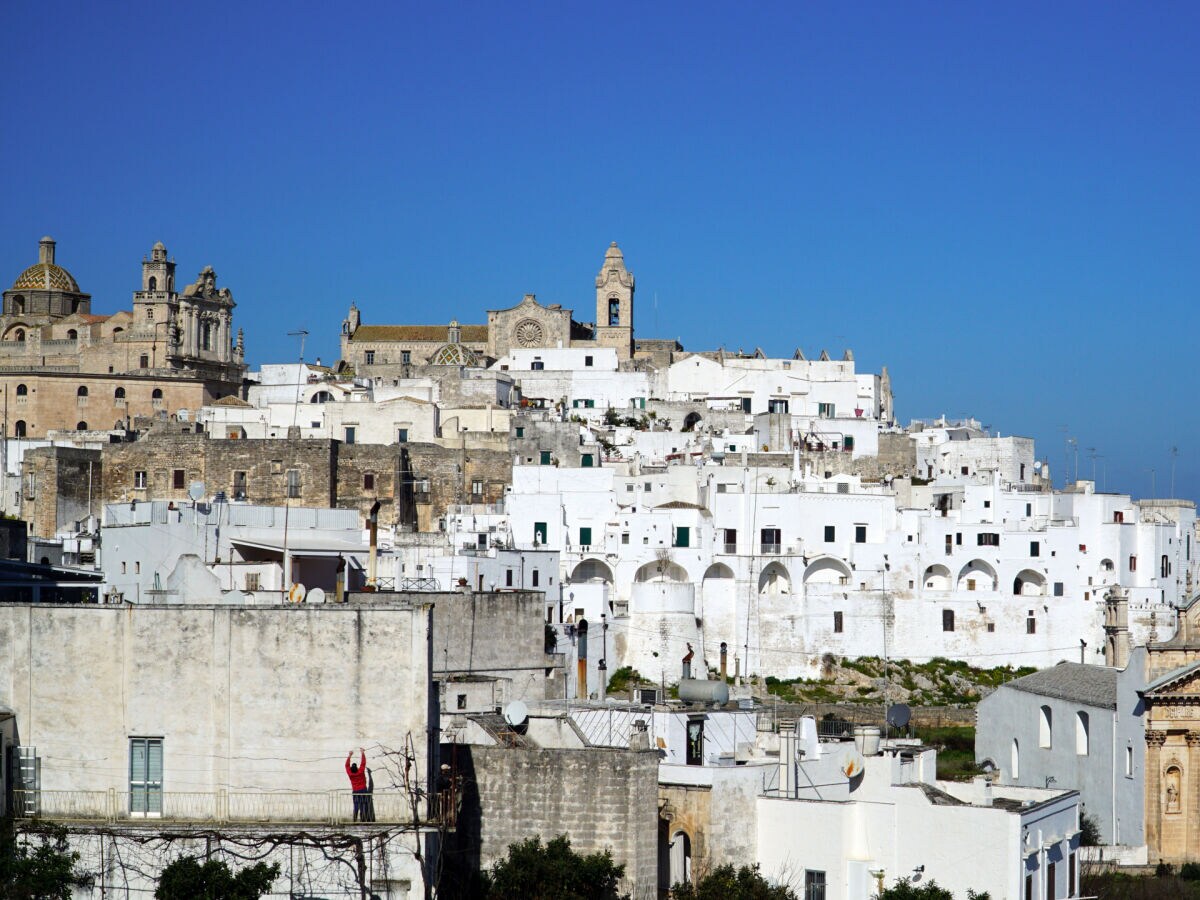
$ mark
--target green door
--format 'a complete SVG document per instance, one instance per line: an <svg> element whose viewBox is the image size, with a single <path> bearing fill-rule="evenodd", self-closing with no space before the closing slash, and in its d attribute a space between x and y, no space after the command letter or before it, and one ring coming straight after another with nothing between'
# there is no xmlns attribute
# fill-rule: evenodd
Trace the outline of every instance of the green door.
<svg viewBox="0 0 1200 900"><path fill-rule="evenodd" d="M535 522L534 531L534 542L540 545L545 545L547 542L547 538L548 532L547 523L543 522Z"/></svg>
<svg viewBox="0 0 1200 900"><path fill-rule="evenodd" d="M690 531L689 527L680 526L676 528L674 547L689 547Z"/></svg>
<svg viewBox="0 0 1200 900"><path fill-rule="evenodd" d="M580 527L579 532L579 542L581 546L590 546L592 542L592 527Z"/></svg>

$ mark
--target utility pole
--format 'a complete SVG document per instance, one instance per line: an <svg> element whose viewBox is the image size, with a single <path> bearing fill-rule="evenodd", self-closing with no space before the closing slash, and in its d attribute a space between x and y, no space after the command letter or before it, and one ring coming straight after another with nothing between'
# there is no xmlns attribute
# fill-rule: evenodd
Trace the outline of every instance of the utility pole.
<svg viewBox="0 0 1200 900"><path fill-rule="evenodd" d="M285 469L284 525L282 546L283 554L283 595L285 599L289 596L292 584L292 567L288 547L288 533L290 504L288 495L290 486L287 480L288 476ZM308 334L308 330L301 329L287 333L289 337L300 337L300 348L299 363L297 371L297 392L293 410L293 420L292 427L295 428L297 419L301 393L305 340Z"/></svg>

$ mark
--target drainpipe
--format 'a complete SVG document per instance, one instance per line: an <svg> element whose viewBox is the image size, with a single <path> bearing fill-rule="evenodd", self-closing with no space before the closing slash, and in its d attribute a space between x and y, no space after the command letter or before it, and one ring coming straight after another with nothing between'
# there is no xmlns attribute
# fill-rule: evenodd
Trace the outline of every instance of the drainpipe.
<svg viewBox="0 0 1200 900"><path fill-rule="evenodd" d="M372 591L376 589L377 575L377 540L378 514L381 504L378 500L371 507L368 519L369 541L369 554L367 588Z"/></svg>
<svg viewBox="0 0 1200 900"><path fill-rule="evenodd" d="M720 644L720 674L722 682L727 680L727 643L723 641Z"/></svg>
<svg viewBox="0 0 1200 900"><path fill-rule="evenodd" d="M600 699L604 700L606 692L606 676L607 664L606 660L607 638L607 631L608 627L606 614L601 613L602 625L602 656L598 663L599 675L599 689Z"/></svg>
<svg viewBox="0 0 1200 900"><path fill-rule="evenodd" d="M587 646L588 624L586 619L580 619L577 625L577 698L583 700L588 699L587 686Z"/></svg>

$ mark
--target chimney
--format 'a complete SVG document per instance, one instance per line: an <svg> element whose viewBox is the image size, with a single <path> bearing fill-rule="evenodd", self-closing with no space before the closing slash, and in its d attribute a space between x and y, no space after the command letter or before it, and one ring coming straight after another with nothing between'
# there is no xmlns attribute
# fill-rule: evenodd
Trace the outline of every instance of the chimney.
<svg viewBox="0 0 1200 900"><path fill-rule="evenodd" d="M720 644L720 676L722 681L727 680L727 643L723 641Z"/></svg>
<svg viewBox="0 0 1200 900"><path fill-rule="evenodd" d="M682 660L682 679L691 679L691 662L694 656L694 650L691 644L687 643L687 653Z"/></svg>

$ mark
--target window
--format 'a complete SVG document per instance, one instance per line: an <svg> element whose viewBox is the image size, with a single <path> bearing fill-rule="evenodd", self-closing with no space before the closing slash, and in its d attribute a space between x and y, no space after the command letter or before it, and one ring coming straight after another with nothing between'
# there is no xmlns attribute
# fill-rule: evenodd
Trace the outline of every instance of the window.
<svg viewBox="0 0 1200 900"><path fill-rule="evenodd" d="M969 466L963 465L960 470L962 475L968 475L969 473Z"/></svg>
<svg viewBox="0 0 1200 900"><path fill-rule="evenodd" d="M244 471L235 471L233 474L233 482L232 487L234 499L244 499L246 495L247 485L247 473Z"/></svg>
<svg viewBox="0 0 1200 900"><path fill-rule="evenodd" d="M761 546L761 552L764 554L779 554L781 551L781 529L777 528L764 528L760 530ZM733 549L726 548L726 552L736 552L736 531L734 532L733 541L729 540L728 530L727 529L726 544L734 544Z"/></svg>
<svg viewBox="0 0 1200 900"><path fill-rule="evenodd" d="M547 542L548 528L546 522L534 522L534 545L545 545Z"/></svg>
<svg viewBox="0 0 1200 900"><path fill-rule="evenodd" d="M539 587L539 571L535 568L532 572L532 587Z"/></svg>
<svg viewBox="0 0 1200 900"><path fill-rule="evenodd" d="M953 536L948 534L945 537L945 555L952 555L953 540Z"/></svg>
<svg viewBox="0 0 1200 900"><path fill-rule="evenodd" d="M160 388L155 388L152 392L151 396L153 400L157 400L161 401L163 398L163 392Z"/></svg>
<svg viewBox="0 0 1200 900"><path fill-rule="evenodd" d="M675 529L675 533L673 547L685 548L690 546L690 527L684 526L680 526Z"/></svg>
<svg viewBox="0 0 1200 900"><path fill-rule="evenodd" d="M1132 746L1127 746L1125 749L1125 776L1131 778L1133 777L1134 764L1134 752Z"/></svg>
<svg viewBox="0 0 1200 900"><path fill-rule="evenodd" d="M356 426L345 426L345 444L354 444L356 436Z"/></svg>
<svg viewBox="0 0 1200 900"><path fill-rule="evenodd" d="M944 632L955 632L955 617L954 610L950 609L944 609L942 612L942 628Z"/></svg>
<svg viewBox="0 0 1200 900"><path fill-rule="evenodd" d="M398 443L406 443L408 439L409 432L407 428L400 428L397 432L398 437L397 438Z"/></svg>
<svg viewBox="0 0 1200 900"><path fill-rule="evenodd" d="M1114 511L1113 516L1113 523L1123 523L1123 511Z"/></svg>
<svg viewBox="0 0 1200 900"><path fill-rule="evenodd" d="M592 542L592 527L579 527L579 542L582 547L589 547Z"/></svg>
<svg viewBox="0 0 1200 900"><path fill-rule="evenodd" d="M22 438L26 436L27 428L26 422L23 420L17 420L14 425L14 437Z"/></svg>
<svg viewBox="0 0 1200 900"><path fill-rule="evenodd" d="M956 533L955 538L955 544L961 546L962 544L962 533Z"/></svg>
<svg viewBox="0 0 1200 900"><path fill-rule="evenodd" d="M1088 712L1080 711L1076 715L1076 755L1085 756L1089 755L1089 728L1090 724Z"/></svg>
<svg viewBox="0 0 1200 900"><path fill-rule="evenodd" d="M859 544L864 544L867 540L867 525L855 525L855 542Z"/></svg>
<svg viewBox="0 0 1200 900"><path fill-rule="evenodd" d="M1053 861L1048 861L1047 865L1046 884L1046 892L1045 896L1046 900L1056 900L1056 863Z"/></svg>
<svg viewBox="0 0 1200 900"><path fill-rule="evenodd" d="M373 491L375 488L375 474L369 472L363 474L363 489L367 491Z"/></svg>
<svg viewBox="0 0 1200 900"><path fill-rule="evenodd" d="M1034 610L1028 610L1026 622L1026 630L1027 634L1036 634L1036 619Z"/></svg>
<svg viewBox="0 0 1200 900"><path fill-rule="evenodd" d="M1050 749L1052 746L1052 711L1049 706L1044 705L1040 707L1038 720L1039 728L1039 747L1045 749Z"/></svg>
<svg viewBox="0 0 1200 900"><path fill-rule="evenodd" d="M587 355L584 359L584 363L585 367L593 367L593 356Z"/></svg>
<svg viewBox="0 0 1200 900"><path fill-rule="evenodd" d="M594 455L590 453L585 453L581 455L581 467L586 468L594 467Z"/></svg>
<svg viewBox="0 0 1200 900"><path fill-rule="evenodd" d="M367 365L373 365L375 361L375 350L367 350L364 354L364 363Z"/></svg>
<svg viewBox="0 0 1200 900"><path fill-rule="evenodd" d="M1064 582L1054 582L1053 587L1053 596L1059 597L1064 596Z"/></svg>
<svg viewBox="0 0 1200 900"><path fill-rule="evenodd" d="M547 450L541 450L540 453L540 465L551 465L551 451Z"/></svg>
<svg viewBox="0 0 1200 900"><path fill-rule="evenodd" d="M1162 555L1160 565L1160 576L1164 578L1168 577L1170 573L1170 567L1169 560L1167 555Z"/></svg>
<svg viewBox="0 0 1200 900"><path fill-rule="evenodd" d="M1032 515L1032 504L1026 502L1025 507L1025 516L1028 517Z"/></svg>
<svg viewBox="0 0 1200 900"><path fill-rule="evenodd" d="M143 470L138 470L134 472L134 489L145 489L147 486L147 472Z"/></svg>
<svg viewBox="0 0 1200 900"><path fill-rule="evenodd" d="M161 815L162 811L163 776L163 738L130 738L129 773L130 814L140 816Z"/></svg>
<svg viewBox="0 0 1200 900"><path fill-rule="evenodd" d="M826 875L825 871L806 870L805 875L805 889L804 900L826 900Z"/></svg>
<svg viewBox="0 0 1200 900"><path fill-rule="evenodd" d="M1068 874L1068 890L1067 897L1072 898L1076 896L1077 892L1077 877L1076 852L1070 852L1068 860L1069 869Z"/></svg>
<svg viewBox="0 0 1200 900"><path fill-rule="evenodd" d="M824 528L824 542L830 543L835 541L836 529L834 525L826 525Z"/></svg>
<svg viewBox="0 0 1200 900"><path fill-rule="evenodd" d="M251 573L247 573L245 577L245 591L250 592L260 591L261 587L261 573L253 572Z"/></svg>
<svg viewBox="0 0 1200 900"><path fill-rule="evenodd" d="M484 492L484 483L482 479L473 479L471 485L471 492L474 497L481 497Z"/></svg>
<svg viewBox="0 0 1200 900"><path fill-rule="evenodd" d="M787 400L779 399L774 399L769 401L768 406L768 412L778 414L787 414L789 411L789 405Z"/></svg>
<svg viewBox="0 0 1200 900"><path fill-rule="evenodd" d="M621 543L624 545L628 545L630 542L630 534L627 532L623 532L621 535Z"/></svg>
<svg viewBox="0 0 1200 900"><path fill-rule="evenodd" d="M301 488L300 474L299 470L293 469L288 469L286 477L287 481L286 494L288 498L295 499L301 496L300 490Z"/></svg>
<svg viewBox="0 0 1200 900"><path fill-rule="evenodd" d="M1131 555L1129 558L1129 565L1128 567L1130 572L1133 572L1137 570L1137 559L1136 555Z"/></svg>
<svg viewBox="0 0 1200 900"><path fill-rule="evenodd" d="M543 361L539 360L536 360L531 363L531 371L540 371L544 370L545 366Z"/></svg>
<svg viewBox="0 0 1200 900"><path fill-rule="evenodd" d="M1032 541L1030 544L1030 557L1036 557L1040 556L1040 542L1036 541Z"/></svg>
<svg viewBox="0 0 1200 900"><path fill-rule="evenodd" d="M1000 535L997 533L984 533L982 532L977 535L977 544L980 546L999 546L1000 542Z"/></svg>
<svg viewBox="0 0 1200 900"><path fill-rule="evenodd" d="M986 500L984 501L983 502L983 508L987 509L991 507L991 502L990 500Z"/></svg>
<svg viewBox="0 0 1200 900"><path fill-rule="evenodd" d="M834 611L834 620L833 629L834 633L843 633L843 611Z"/></svg>
<svg viewBox="0 0 1200 900"><path fill-rule="evenodd" d="M77 423L76 428L77 431L84 431L88 430L88 426L85 421L81 421Z"/></svg>
<svg viewBox="0 0 1200 900"><path fill-rule="evenodd" d="M411 352L407 350L403 350L401 353L401 360L402 364L407 365L411 364Z"/></svg>
<svg viewBox="0 0 1200 900"><path fill-rule="evenodd" d="M686 736L686 765L703 765L704 733L704 717L690 717L687 723Z"/></svg>
<svg viewBox="0 0 1200 900"><path fill-rule="evenodd" d="M818 403L818 414L820 418L834 418L836 414L836 405L833 403Z"/></svg>
<svg viewBox="0 0 1200 900"><path fill-rule="evenodd" d="M459 710L466 710L467 706L467 695L459 693L456 697L456 708Z"/></svg>
<svg viewBox="0 0 1200 900"><path fill-rule="evenodd" d="M174 489L179 490L184 489L186 485L186 472L182 469L175 469L173 472L173 480L172 484Z"/></svg>
<svg viewBox="0 0 1200 900"><path fill-rule="evenodd" d="M619 299L614 297L609 299L608 305L609 315L609 326L620 326L620 303Z"/></svg>
<svg viewBox="0 0 1200 900"><path fill-rule="evenodd" d="M976 579L970 577L967 581L967 591L976 591Z"/></svg>
<svg viewBox="0 0 1200 900"><path fill-rule="evenodd" d="M27 385L22 383L16 386L16 396L21 397L27 396L28 392Z"/></svg>
<svg viewBox="0 0 1200 900"><path fill-rule="evenodd" d="M517 426L515 430L516 434L514 435L518 438L524 438L524 426Z"/></svg>
<svg viewBox="0 0 1200 900"><path fill-rule="evenodd" d="M1019 759L1019 742L1015 737L1012 742L1010 754L1010 776L1014 782L1018 781L1020 772Z"/></svg>
<svg viewBox="0 0 1200 900"><path fill-rule="evenodd" d="M847 452L853 451L855 447L855 438L851 435L845 435L843 442L843 449Z"/></svg>
<svg viewBox="0 0 1200 900"><path fill-rule="evenodd" d="M114 392L114 399L119 402L117 404L121 406L126 397L126 391L124 387L117 387Z"/></svg>
<svg viewBox="0 0 1200 900"><path fill-rule="evenodd" d="M1027 873L1025 877L1025 881L1024 900L1035 900L1033 889L1033 873Z"/></svg>
<svg viewBox="0 0 1200 900"><path fill-rule="evenodd" d="M77 390L77 397L82 399L88 397L88 388L85 386L80 386Z"/></svg>

